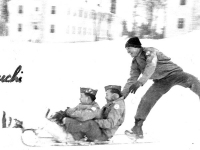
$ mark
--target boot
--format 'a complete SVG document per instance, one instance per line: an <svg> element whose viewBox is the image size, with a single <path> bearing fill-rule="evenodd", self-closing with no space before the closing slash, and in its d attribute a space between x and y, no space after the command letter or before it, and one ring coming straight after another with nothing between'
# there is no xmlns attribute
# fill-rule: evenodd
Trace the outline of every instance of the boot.
<svg viewBox="0 0 200 150"><path fill-rule="evenodd" d="M126 135L133 138L138 139L142 139L143 138L143 134L142 127L144 120L140 119L135 119L135 126L130 130L132 131L126 130L125 133Z"/></svg>

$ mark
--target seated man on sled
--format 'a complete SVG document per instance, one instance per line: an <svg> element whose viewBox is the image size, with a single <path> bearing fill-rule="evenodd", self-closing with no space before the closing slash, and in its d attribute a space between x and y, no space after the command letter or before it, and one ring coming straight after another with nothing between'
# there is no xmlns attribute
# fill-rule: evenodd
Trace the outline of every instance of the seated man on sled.
<svg viewBox="0 0 200 150"><path fill-rule="evenodd" d="M73 118L80 121L85 121L93 119L96 117L100 109L100 108L97 102L95 102L96 98L97 90L96 90L89 88L80 88L80 102L77 106L73 108L67 107L68 108L64 111L60 110L62 111L57 112L49 118L50 120L55 121L57 120L57 123L62 124L64 124L63 123L62 119L65 117Z"/></svg>
<svg viewBox="0 0 200 150"><path fill-rule="evenodd" d="M64 141L68 141L69 139L64 137L66 135L71 137L71 134L66 132L64 120L66 120L66 118L71 119L68 123L72 122L76 120L80 122L84 122L88 120L94 119L97 116L100 109L99 104L95 102L96 98L97 90L96 90L89 88L80 88L80 102L76 107L72 108L67 107L67 109L63 111L61 110L52 115L48 118L48 114L50 110L49 109L46 115L47 120L44 129L46 129L52 136L57 138L57 140L62 142ZM70 140L74 141L74 139L79 140L85 137L84 136L78 135L74 135L74 137L70 138Z"/></svg>
<svg viewBox="0 0 200 150"><path fill-rule="evenodd" d="M74 109L70 108L68 108L64 111L57 112L55 115L46 120L46 124L44 128L48 132L59 142L68 142L84 140L85 141L106 141L113 137L118 128L120 127L124 120L125 114L125 105L124 100L121 94L121 86L111 85L105 86L107 104L100 110L98 107L92 108L94 107L89 107L89 111L94 111L94 115L90 115L82 117L82 118L77 115L78 114L82 114L77 112L75 114L76 106ZM90 91L92 92L94 90L90 89L92 90L81 90L81 94L86 93ZM85 109L88 109L88 106L86 106ZM94 97L97 94L95 93ZM80 107L83 108L85 107Z"/></svg>

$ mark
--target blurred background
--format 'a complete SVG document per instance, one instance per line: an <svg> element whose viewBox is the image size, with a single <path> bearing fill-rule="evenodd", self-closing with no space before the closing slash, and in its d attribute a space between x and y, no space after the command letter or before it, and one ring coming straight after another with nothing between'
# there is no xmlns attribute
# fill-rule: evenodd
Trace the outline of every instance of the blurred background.
<svg viewBox="0 0 200 150"><path fill-rule="evenodd" d="M123 37L139 36L141 38L147 38L158 39L170 37L187 33L200 28L200 0L0 0L0 36L8 37L12 41L25 41L41 43L42 42L78 42L106 40L111 40Z"/></svg>

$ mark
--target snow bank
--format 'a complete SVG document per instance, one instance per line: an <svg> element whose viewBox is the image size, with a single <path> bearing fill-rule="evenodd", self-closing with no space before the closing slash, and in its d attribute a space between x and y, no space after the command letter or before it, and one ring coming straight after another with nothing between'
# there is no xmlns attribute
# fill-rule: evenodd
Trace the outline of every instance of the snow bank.
<svg viewBox="0 0 200 150"><path fill-rule="evenodd" d="M123 87L129 75L131 58L126 52L124 45L126 41L119 39L115 41L108 41L81 43L45 43L41 44L37 43L18 43L6 41L0 41L1 46L0 53L0 75L5 75L12 74L17 67L21 64L23 73L18 73L22 78L22 83L1 83L0 90L1 91L0 98L1 99L0 112L4 110L10 115L24 121L26 127L31 127L37 126L43 118L48 108L50 108L52 112L57 110L64 109L68 106L73 107L79 103L79 87L89 87L98 89L97 97L97 101L102 107L105 103L105 95L104 86L111 84L121 85ZM176 127L185 122L185 128L190 127L188 120L197 118L200 113L199 108L199 101L198 97L188 90L181 87L174 87L169 93L162 97L162 101L159 101L149 116L148 120L144 126L145 132L155 132L157 135L168 127L173 130L173 127L165 125L178 120L179 118L179 122ZM199 60L198 56L200 48L197 40L200 32L195 32L180 37L158 40L142 39L143 46L152 46L157 48L172 58L174 62L183 67L185 71L189 72L199 77L200 75L198 68ZM129 95L126 101L127 110L125 122L118 131L121 132L132 127L134 122L134 116L140 99L151 83L150 80L143 88L139 89L136 95ZM200 125L198 121L195 125ZM160 120L157 126L158 120ZM167 134L167 130L164 132Z"/></svg>

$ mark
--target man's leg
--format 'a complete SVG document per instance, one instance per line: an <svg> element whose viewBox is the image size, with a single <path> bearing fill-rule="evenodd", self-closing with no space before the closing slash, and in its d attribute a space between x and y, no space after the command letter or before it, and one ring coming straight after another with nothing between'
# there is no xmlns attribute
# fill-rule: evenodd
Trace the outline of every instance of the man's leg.
<svg viewBox="0 0 200 150"><path fill-rule="evenodd" d="M71 134L72 134L72 135L74 139L75 140L79 140L83 139L85 135L83 135L85 134L81 131L88 130L87 128L89 127L85 126L82 126L82 122L72 118L67 117L66 116L63 120L65 131Z"/></svg>
<svg viewBox="0 0 200 150"><path fill-rule="evenodd" d="M74 141L74 140L71 134L66 132L64 129L65 128L58 125L58 124L47 119L45 119L44 126L44 128L42 128L57 140L57 141L62 142L67 142Z"/></svg>
<svg viewBox="0 0 200 150"><path fill-rule="evenodd" d="M90 120L82 122L72 118L65 117L64 121L63 119L65 126L65 130L73 135L73 136L75 140L79 140L83 138L85 136L87 137L88 141L93 141L97 140L104 141L108 139L105 135L101 130L98 125L94 120Z"/></svg>
<svg viewBox="0 0 200 150"><path fill-rule="evenodd" d="M137 111L135 117L135 126L130 130L132 130L131 132L126 130L125 133L126 134L134 137L135 138L143 138L143 134L142 127L143 123L151 110L156 103L162 96L163 95L169 91L174 84L171 82L167 82L167 80L165 79L160 79L162 80L158 80L154 81L153 85L150 87L142 98L137 109Z"/></svg>
<svg viewBox="0 0 200 150"><path fill-rule="evenodd" d="M104 134L106 133L102 132L102 128L101 130L99 126L94 120L90 120L86 121L84 125L85 125L89 126L89 130L85 133L87 138L88 138L88 141L107 141L108 139L108 137Z"/></svg>
<svg viewBox="0 0 200 150"><path fill-rule="evenodd" d="M167 77L160 80L156 80L146 93L141 100L137 110L137 112L135 116L135 125L132 129L132 133L136 135L138 138L143 137L142 126L144 121L151 110L155 104L160 98L161 96L170 90L170 88L174 86L175 85L180 85L186 88L189 88L196 94L200 97L200 83L198 79L192 75L181 71L181 72L172 73L172 74ZM128 132L127 132L128 134L130 133Z"/></svg>
<svg viewBox="0 0 200 150"><path fill-rule="evenodd" d="M194 76L188 73L182 72L178 74L178 78L177 79L175 82L176 82L176 84L180 85L186 88L190 88L190 90L191 90L200 97L200 81Z"/></svg>

